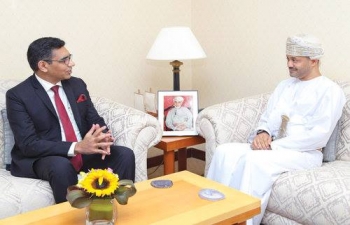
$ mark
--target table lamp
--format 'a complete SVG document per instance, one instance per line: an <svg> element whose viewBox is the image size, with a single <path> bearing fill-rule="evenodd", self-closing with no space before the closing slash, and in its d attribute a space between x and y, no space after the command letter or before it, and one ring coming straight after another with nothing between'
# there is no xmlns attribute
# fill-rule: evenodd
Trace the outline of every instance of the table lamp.
<svg viewBox="0 0 350 225"><path fill-rule="evenodd" d="M179 78L180 67L183 63L178 60L186 60L197 59L206 57L205 53L189 27L166 27L161 30L157 37L146 58L154 60L171 60L170 65L174 66L173 67L173 87L174 91L180 91L180 76Z"/></svg>

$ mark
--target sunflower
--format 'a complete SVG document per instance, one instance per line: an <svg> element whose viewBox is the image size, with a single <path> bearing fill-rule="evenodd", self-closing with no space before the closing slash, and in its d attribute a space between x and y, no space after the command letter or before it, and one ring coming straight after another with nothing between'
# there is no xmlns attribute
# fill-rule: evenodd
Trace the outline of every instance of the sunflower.
<svg viewBox="0 0 350 225"><path fill-rule="evenodd" d="M78 186L86 190L86 192L90 193L98 197L110 196L111 195L118 189L119 185L118 180L119 182L119 178L117 174L115 174L109 170L105 169L93 169L87 173L82 173L82 178L78 181Z"/></svg>
<svg viewBox="0 0 350 225"><path fill-rule="evenodd" d="M134 195L137 191L134 184L132 180L119 180L118 174L114 174L112 169L108 168L109 169L91 169L88 173L80 172L78 182L78 184L67 187L67 194L66 198L73 207L78 208L83 208L89 206L93 201L93 199L106 198L112 199L115 198L118 203L122 205L126 205L128 203L128 199Z"/></svg>

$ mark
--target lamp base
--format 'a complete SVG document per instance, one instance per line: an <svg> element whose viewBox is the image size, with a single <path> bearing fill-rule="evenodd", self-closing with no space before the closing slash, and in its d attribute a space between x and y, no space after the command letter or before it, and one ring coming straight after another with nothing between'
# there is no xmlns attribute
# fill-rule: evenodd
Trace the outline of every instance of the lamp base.
<svg viewBox="0 0 350 225"><path fill-rule="evenodd" d="M174 66L173 67L173 90L175 91L179 91L180 89L180 79L179 74L180 70L180 66L184 64L181 61L175 60L171 62L170 61L170 65Z"/></svg>

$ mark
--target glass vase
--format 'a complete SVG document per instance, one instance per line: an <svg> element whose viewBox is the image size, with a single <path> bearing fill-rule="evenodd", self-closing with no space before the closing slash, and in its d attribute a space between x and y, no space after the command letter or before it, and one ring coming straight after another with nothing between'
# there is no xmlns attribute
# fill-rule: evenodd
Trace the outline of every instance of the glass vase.
<svg viewBox="0 0 350 225"><path fill-rule="evenodd" d="M116 207L114 199L104 199L100 198L102 199L93 199L91 203L86 209L86 225L114 225L116 218L117 214Z"/></svg>

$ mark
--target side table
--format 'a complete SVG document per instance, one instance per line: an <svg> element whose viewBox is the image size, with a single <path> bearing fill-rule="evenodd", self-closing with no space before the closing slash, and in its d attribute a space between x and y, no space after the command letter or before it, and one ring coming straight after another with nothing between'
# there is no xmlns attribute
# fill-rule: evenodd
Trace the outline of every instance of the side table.
<svg viewBox="0 0 350 225"><path fill-rule="evenodd" d="M172 173L176 172L175 171L175 152L177 149L178 153L178 169L179 171L186 170L187 168L187 147L199 144L205 143L205 139L202 137L198 135L194 136L172 136L162 137L161 141L156 145L154 147L158 148L164 151L163 160L164 158L164 175Z"/></svg>

